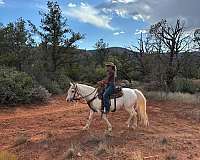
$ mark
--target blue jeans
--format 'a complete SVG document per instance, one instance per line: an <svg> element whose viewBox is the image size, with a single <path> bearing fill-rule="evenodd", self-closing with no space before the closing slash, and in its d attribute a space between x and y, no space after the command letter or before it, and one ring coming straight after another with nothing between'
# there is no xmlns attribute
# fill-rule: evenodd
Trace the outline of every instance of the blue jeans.
<svg viewBox="0 0 200 160"><path fill-rule="evenodd" d="M114 92L114 84L113 83L109 83L106 87L104 92L103 95L103 104L106 110L106 112L109 112L110 108L110 103L109 99L110 97Z"/></svg>

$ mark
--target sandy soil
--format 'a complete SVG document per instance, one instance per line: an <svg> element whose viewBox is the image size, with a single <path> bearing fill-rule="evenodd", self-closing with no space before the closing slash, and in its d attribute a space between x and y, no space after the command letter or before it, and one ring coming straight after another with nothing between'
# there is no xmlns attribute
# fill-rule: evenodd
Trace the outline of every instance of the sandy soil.
<svg viewBox="0 0 200 160"><path fill-rule="evenodd" d="M17 155L19 160L61 160L66 157L66 153L72 146L75 150L75 154L73 159L117 159L134 159L136 155L142 154L145 160L163 160L167 159L188 160L186 159L200 160L200 106L181 104L170 102L164 102L148 101L147 108L150 124L149 128L144 128L140 127L136 130L128 129L125 123L129 115L123 110L118 111L114 113L109 113L109 119L113 126L113 131L111 136L107 136L104 132L106 128L106 125L99 115L96 115L89 131L81 131L88 117L88 113L89 109L87 105L78 103L76 107L72 104L66 104L65 97L61 96L62 97L54 97L48 104L40 106L38 105L28 105L9 108L0 108L0 151L7 151Z"/></svg>

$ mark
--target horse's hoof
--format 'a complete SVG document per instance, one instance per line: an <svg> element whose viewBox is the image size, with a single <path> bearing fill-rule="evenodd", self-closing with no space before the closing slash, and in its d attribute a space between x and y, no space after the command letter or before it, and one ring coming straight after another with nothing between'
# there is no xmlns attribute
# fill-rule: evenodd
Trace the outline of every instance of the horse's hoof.
<svg viewBox="0 0 200 160"><path fill-rule="evenodd" d="M132 128L134 130L136 130L137 126L138 125L133 125Z"/></svg>
<svg viewBox="0 0 200 160"><path fill-rule="evenodd" d="M112 136L112 130L107 130L103 133L105 133L105 136Z"/></svg>
<svg viewBox="0 0 200 160"><path fill-rule="evenodd" d="M90 128L86 126L81 129L84 131L86 131Z"/></svg>
<svg viewBox="0 0 200 160"><path fill-rule="evenodd" d="M112 128L108 128L108 131L111 132L112 132Z"/></svg>

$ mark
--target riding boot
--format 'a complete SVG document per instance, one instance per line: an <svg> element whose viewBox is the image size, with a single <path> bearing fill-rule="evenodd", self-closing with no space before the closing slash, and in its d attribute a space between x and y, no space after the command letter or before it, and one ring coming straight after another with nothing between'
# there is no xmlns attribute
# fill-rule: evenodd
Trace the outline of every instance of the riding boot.
<svg viewBox="0 0 200 160"><path fill-rule="evenodd" d="M101 111L103 114L104 111L104 107L105 109L103 101L103 97L102 95L101 106Z"/></svg>

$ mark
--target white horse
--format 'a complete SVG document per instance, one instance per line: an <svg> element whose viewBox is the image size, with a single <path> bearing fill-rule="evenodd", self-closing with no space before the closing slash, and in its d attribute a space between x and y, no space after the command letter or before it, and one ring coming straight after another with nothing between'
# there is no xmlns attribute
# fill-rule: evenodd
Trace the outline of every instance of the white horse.
<svg viewBox="0 0 200 160"><path fill-rule="evenodd" d="M149 125L148 118L146 111L146 100L144 96L141 91L137 90L138 89L122 88L123 96L119 98L116 99L116 110L118 110L123 107L129 114L129 117L126 123L129 127L136 128L138 123L137 117L140 121L140 122L143 126L147 126ZM97 93L98 95L97 90L93 87L87 85L75 83L77 84L74 84L70 83L70 87L68 91L68 94L66 98L66 101L70 102L80 97L86 100L90 108L89 116L88 120L86 124L83 128L84 130L89 129L95 111L100 114L101 114L101 100L98 98ZM108 126L108 131L112 132L112 126L108 119L106 114L103 114L102 118L104 119ZM114 101L112 98L111 103L110 110L112 111L114 108ZM130 127L132 118L134 118L133 121L133 125L131 126Z"/></svg>

